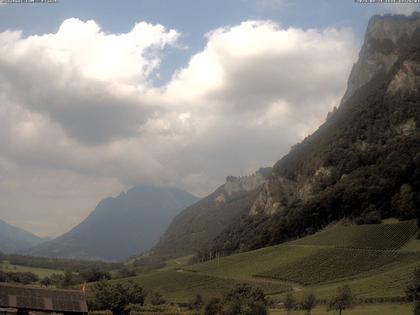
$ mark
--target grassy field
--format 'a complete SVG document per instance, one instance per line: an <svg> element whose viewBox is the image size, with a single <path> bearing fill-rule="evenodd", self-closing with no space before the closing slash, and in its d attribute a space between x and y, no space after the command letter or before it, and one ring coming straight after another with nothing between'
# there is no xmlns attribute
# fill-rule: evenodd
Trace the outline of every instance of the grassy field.
<svg viewBox="0 0 420 315"><path fill-rule="evenodd" d="M186 270L217 277L237 279L242 279L246 277L252 277L258 274L270 271L274 268L291 265L303 259L319 252L321 250L316 247L307 247L280 245L278 246L270 247L254 251L239 254L217 259L203 263L185 267Z"/></svg>
<svg viewBox="0 0 420 315"><path fill-rule="evenodd" d="M201 294L205 299L209 299L213 297L219 297L240 283L249 283L251 281L241 280L226 279L175 269L170 270L159 271L143 275L122 280L114 280L117 281L133 281L140 284L149 292L161 292L167 300L171 302L187 302L193 299L196 294ZM290 287L278 282L260 281L250 283L262 288L267 294L280 294L290 290Z"/></svg>
<svg viewBox="0 0 420 315"><path fill-rule="evenodd" d="M329 228L310 236L309 236L290 243L293 244L300 245L323 246L328 246L346 248L352 248L375 249L383 250L390 249L398 249L405 245L416 234L417 230L416 221L409 221L404 222L391 224L379 224L352 226L339 225Z"/></svg>
<svg viewBox="0 0 420 315"><path fill-rule="evenodd" d="M402 253L395 251L355 250L357 249L329 248L331 249L321 249L314 254L305 257L297 261L277 267L275 269L259 274L259 276L300 283L306 285L311 285L333 281L339 281L345 279L353 278L363 273L379 273L395 265L404 265L420 261L420 255L416 254Z"/></svg>
<svg viewBox="0 0 420 315"><path fill-rule="evenodd" d="M407 304L376 304L372 305L364 305L358 306L352 309L343 311L343 315L409 315L411 311L411 305ZM334 315L338 315L338 312L332 312L334 311L327 312L325 306L320 306L315 309L312 313L312 315L327 315L325 314ZM287 315L286 311L279 309L272 309L269 314L272 315ZM306 315L306 313L302 311L294 311L290 314L295 315Z"/></svg>
<svg viewBox="0 0 420 315"><path fill-rule="evenodd" d="M320 299L328 300L334 295L338 287L348 283L357 299L371 299L404 297L406 288L412 276L414 269L420 265L420 254L417 250L420 244L415 238L417 231L414 222L390 222L382 225L356 226L336 226L308 237L280 245L221 258L198 264L188 265L189 256L170 261L167 266L159 271L152 272L130 279L140 283L149 291L160 291L169 302L189 302L198 292L207 300L221 295L239 283L248 283L263 288L269 299L276 303L282 302L286 292L293 290L298 299L308 292L312 292ZM379 304L377 305L363 305L343 313L351 315L366 314L373 315L410 314L410 305L390 304ZM316 310L313 314L327 314L324 306ZM269 314L286 314L281 310L274 310ZM304 314L297 311L291 314Z"/></svg>
<svg viewBox="0 0 420 315"><path fill-rule="evenodd" d="M13 265L6 261L5 261L1 263L0 264L0 270L6 272L31 272L35 274L40 278L43 278L49 276L53 274L62 274L63 272L62 270L58 270L41 268L29 267L27 266Z"/></svg>

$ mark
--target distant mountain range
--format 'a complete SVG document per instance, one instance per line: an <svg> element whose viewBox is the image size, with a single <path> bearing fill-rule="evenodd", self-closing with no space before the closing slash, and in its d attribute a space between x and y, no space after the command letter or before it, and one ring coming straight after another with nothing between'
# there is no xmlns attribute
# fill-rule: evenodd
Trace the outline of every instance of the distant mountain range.
<svg viewBox="0 0 420 315"><path fill-rule="evenodd" d="M115 198L108 198L101 201L96 208L85 220L70 231L55 239L44 243L25 252L25 254L40 256L65 258L94 259L113 261L121 260L148 250L158 241L170 222L180 211L198 200L195 196L176 188L144 186L137 186Z"/></svg>
<svg viewBox="0 0 420 315"><path fill-rule="evenodd" d="M2 220L0 220L0 251L4 253L13 253L19 251L25 250L32 247L37 245L45 241L45 239L39 237L29 232L17 227L13 226Z"/></svg>

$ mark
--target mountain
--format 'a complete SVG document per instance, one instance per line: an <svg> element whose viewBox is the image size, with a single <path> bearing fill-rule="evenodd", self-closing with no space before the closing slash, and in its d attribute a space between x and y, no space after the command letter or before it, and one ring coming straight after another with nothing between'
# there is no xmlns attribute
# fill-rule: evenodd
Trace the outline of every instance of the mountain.
<svg viewBox="0 0 420 315"><path fill-rule="evenodd" d="M180 211L198 200L195 196L176 188L143 186L137 186L115 198L108 198L101 201L96 208L85 220L70 231L59 237L29 250L26 254L37 256L68 258L97 259L113 261L125 259L130 256L149 250L158 240L172 219Z"/></svg>
<svg viewBox="0 0 420 315"><path fill-rule="evenodd" d="M25 250L41 243L45 240L35 235L20 228L11 225L0 219L0 251L6 253L11 253L23 250Z"/></svg>
<svg viewBox="0 0 420 315"><path fill-rule="evenodd" d="M383 218L394 217L405 220L419 217L420 207L420 13L415 13L410 17L397 15L375 16L369 22L364 43L357 62L351 71L347 90L338 109L328 115L327 121L313 134L292 148L290 152L275 164L271 177L266 181L246 214L223 230L208 247L207 253L229 254L233 252L250 250L282 242L313 233L335 221L347 218L358 224L379 223Z"/></svg>
<svg viewBox="0 0 420 315"><path fill-rule="evenodd" d="M267 177L271 174L272 168L264 168L249 176L238 177L228 176L225 184L221 186L214 192L186 209L176 216L163 236L158 244L154 247L153 252L158 255L171 256L180 256L190 254L208 244L218 235L222 232L224 228L233 222L246 212L250 207L255 199Z"/></svg>

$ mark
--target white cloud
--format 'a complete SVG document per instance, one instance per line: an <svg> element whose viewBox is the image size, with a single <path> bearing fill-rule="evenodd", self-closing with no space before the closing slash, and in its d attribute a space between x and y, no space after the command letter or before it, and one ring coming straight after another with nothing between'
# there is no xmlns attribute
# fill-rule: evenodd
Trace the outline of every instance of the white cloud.
<svg viewBox="0 0 420 315"><path fill-rule="evenodd" d="M248 21L235 26L216 29L207 34L207 45L190 59L185 67L177 71L165 87L158 88L151 85L151 75L159 68L162 50L169 45L174 46L180 34L163 26L139 23L127 34L105 33L95 22L72 19L63 22L57 33L26 37L18 32L4 32L0 34L0 169L13 168L13 173L5 172L4 183L44 172L43 186L54 185L56 177L70 178L68 186L89 187L93 182L92 199L65 204L70 216L71 208L84 209L76 212L79 219L89 211L102 188L104 192L141 183L176 185L198 194L205 194L220 184L226 175L245 174L263 166L270 165L286 153L290 146L310 133L324 120L329 109L338 104L346 86L346 80L356 56L356 45L351 31L345 29L305 30L294 28L284 29L272 21ZM40 209L45 200L38 195L36 183L22 188L33 205ZM24 219L27 207L11 201L9 205ZM0 184L0 199L10 193ZM54 209L52 201L48 209Z"/></svg>
<svg viewBox="0 0 420 315"><path fill-rule="evenodd" d="M152 93L149 80L151 74L160 64L159 52L166 46L174 44L180 34L173 30L167 31L163 26L139 23L127 34L107 34L93 21L83 22L77 19L70 19L63 22L57 33L23 38L19 32L5 32L0 34L0 83L4 92L8 98L31 111L47 115L61 126L68 135L87 144L103 143L111 139L136 135L139 128L146 120L151 111L159 110L157 102L151 107L148 94Z"/></svg>

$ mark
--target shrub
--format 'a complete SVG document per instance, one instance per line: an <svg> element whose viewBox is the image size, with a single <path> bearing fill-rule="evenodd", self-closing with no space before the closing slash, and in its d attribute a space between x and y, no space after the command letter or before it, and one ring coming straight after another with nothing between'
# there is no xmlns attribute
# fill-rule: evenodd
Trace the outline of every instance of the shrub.
<svg viewBox="0 0 420 315"><path fill-rule="evenodd" d="M163 296L160 292L153 292L150 297L150 302L151 304L156 306L157 305L161 305L166 303L166 301Z"/></svg>
<svg viewBox="0 0 420 315"><path fill-rule="evenodd" d="M267 302L264 294L261 289L252 287L247 285L239 285L226 294L223 300L217 299L212 299L207 305L204 312L205 315L268 315L267 306Z"/></svg>
<svg viewBox="0 0 420 315"><path fill-rule="evenodd" d="M129 304L137 304L142 305L144 304L145 294L142 287L137 284L132 282L122 283L119 282L115 283L101 281L96 283L95 283L89 292L88 299L89 307L93 310L111 310L114 315L119 315L128 314L130 310L127 308Z"/></svg>
<svg viewBox="0 0 420 315"><path fill-rule="evenodd" d="M349 308L353 307L354 302L354 298L351 290L349 286L345 285L345 286L339 288L338 287L336 296L330 301L328 307L327 311L334 310L339 311L339 314L341 315L343 310L349 309Z"/></svg>
<svg viewBox="0 0 420 315"><path fill-rule="evenodd" d="M311 293L310 293L305 296L304 297L300 304L302 309L305 310L308 315L310 315L312 311L315 307L317 305L317 301L315 295Z"/></svg>

